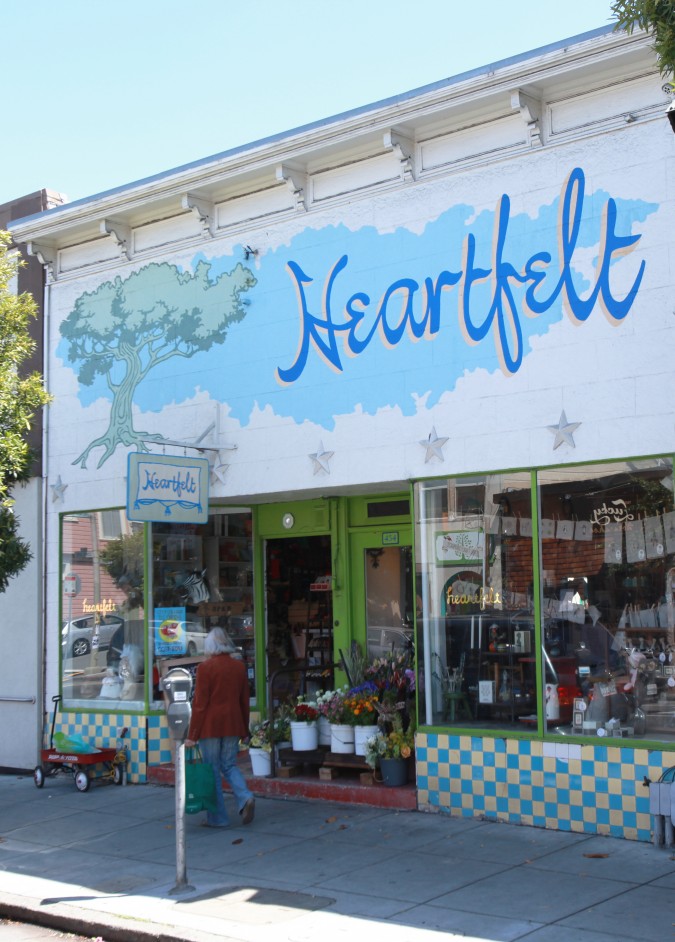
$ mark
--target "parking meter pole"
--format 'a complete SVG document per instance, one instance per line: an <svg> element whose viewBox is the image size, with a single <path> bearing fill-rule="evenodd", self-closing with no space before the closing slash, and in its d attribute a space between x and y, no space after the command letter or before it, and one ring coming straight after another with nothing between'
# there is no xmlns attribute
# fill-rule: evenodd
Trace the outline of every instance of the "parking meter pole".
<svg viewBox="0 0 675 942"><path fill-rule="evenodd" d="M189 729L191 714L190 696L192 691L192 679L190 674L185 668L173 668L160 684L168 699L167 718L170 736L175 741L175 818L177 882L175 887L169 893L176 894L195 890L187 882L185 843L185 796L186 790L185 747L184 743Z"/></svg>
<svg viewBox="0 0 675 942"><path fill-rule="evenodd" d="M196 889L188 883L187 878L185 835L185 747L183 742L176 742L175 759L175 823L176 845L176 884L170 892L171 896L184 892L192 891Z"/></svg>

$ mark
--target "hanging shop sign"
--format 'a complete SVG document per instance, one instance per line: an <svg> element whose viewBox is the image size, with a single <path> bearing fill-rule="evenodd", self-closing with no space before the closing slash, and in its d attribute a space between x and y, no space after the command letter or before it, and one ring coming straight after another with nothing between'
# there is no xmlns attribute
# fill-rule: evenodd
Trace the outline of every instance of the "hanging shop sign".
<svg viewBox="0 0 675 942"><path fill-rule="evenodd" d="M148 522L205 523L208 518L208 502L209 467L207 459L137 453L130 453L128 457L127 498L127 513L129 520Z"/></svg>

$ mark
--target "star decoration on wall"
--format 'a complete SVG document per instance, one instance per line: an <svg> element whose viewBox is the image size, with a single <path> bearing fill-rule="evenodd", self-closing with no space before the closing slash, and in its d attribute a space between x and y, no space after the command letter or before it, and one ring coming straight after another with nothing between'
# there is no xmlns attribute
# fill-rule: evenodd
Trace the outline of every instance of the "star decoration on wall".
<svg viewBox="0 0 675 942"><path fill-rule="evenodd" d="M430 433L426 440L422 440L418 443L426 449L425 463L429 462L432 457L437 457L440 461L444 461L442 450L449 438L445 437L439 437L434 426Z"/></svg>
<svg viewBox="0 0 675 942"><path fill-rule="evenodd" d="M211 468L211 482L214 483L221 482L219 483L224 484L229 465L221 461L219 456L215 463Z"/></svg>
<svg viewBox="0 0 675 942"><path fill-rule="evenodd" d="M59 475L55 484L51 485L52 495L52 502L63 501L65 492L68 486L67 484L63 484L62 480L60 475Z"/></svg>
<svg viewBox="0 0 675 942"><path fill-rule="evenodd" d="M314 474L317 474L321 470L325 471L328 474L330 474L329 460L333 457L334 452L324 450L323 442L320 441L318 451L315 453L308 455L314 464Z"/></svg>
<svg viewBox="0 0 675 942"><path fill-rule="evenodd" d="M575 444L573 437L574 431L579 427L581 423L569 423L563 409L557 426L547 426L548 430L553 433L555 437L553 447L555 451L563 442L574 448Z"/></svg>

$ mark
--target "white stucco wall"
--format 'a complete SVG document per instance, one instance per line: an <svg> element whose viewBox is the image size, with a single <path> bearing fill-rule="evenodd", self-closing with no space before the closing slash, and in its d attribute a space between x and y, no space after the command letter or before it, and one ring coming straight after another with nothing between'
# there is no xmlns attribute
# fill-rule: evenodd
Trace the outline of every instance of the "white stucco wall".
<svg viewBox="0 0 675 942"><path fill-rule="evenodd" d="M42 731L42 675L43 623L42 607L43 593L40 576L40 560L42 552L41 510L42 486L40 478L33 478L26 486L17 488L14 493L15 511L19 518L21 536L29 542L34 556L24 571L11 580L6 591L0 595L0 632L3 654L0 664L0 767L18 769L33 769L38 762Z"/></svg>

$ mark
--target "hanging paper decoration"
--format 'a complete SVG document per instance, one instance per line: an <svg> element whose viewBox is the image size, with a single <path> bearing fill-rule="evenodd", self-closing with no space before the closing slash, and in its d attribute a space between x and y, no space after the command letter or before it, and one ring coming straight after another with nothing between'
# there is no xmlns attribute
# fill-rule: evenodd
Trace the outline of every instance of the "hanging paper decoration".
<svg viewBox="0 0 675 942"><path fill-rule="evenodd" d="M626 549L626 558L629 563L641 562L646 559L646 552L644 531L642 519L627 521L625 525Z"/></svg>
<svg viewBox="0 0 675 942"><path fill-rule="evenodd" d="M605 544L604 561L608 564L621 564L623 559L623 533L621 523L614 522L606 523L604 530L605 534Z"/></svg>

